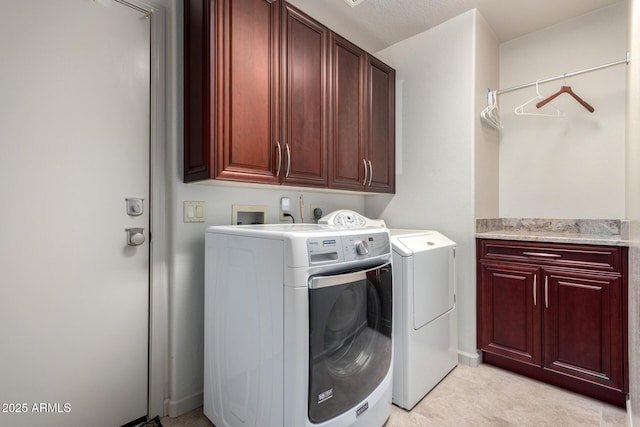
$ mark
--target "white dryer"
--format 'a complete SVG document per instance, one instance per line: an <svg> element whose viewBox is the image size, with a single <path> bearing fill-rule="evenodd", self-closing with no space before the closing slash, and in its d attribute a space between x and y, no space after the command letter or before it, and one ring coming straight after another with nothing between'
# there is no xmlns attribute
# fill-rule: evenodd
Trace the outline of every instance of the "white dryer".
<svg viewBox="0 0 640 427"><path fill-rule="evenodd" d="M393 403L408 410L412 408L452 370L456 367L458 359L457 348L457 326L455 272L455 243L436 231L391 229L392 245L394 301L393 335L394 355L392 398Z"/></svg>

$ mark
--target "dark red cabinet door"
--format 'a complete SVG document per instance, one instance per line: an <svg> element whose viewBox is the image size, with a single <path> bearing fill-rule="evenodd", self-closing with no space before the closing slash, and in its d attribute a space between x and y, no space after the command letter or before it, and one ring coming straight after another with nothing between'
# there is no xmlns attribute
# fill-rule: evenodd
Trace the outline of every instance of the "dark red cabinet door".
<svg viewBox="0 0 640 427"><path fill-rule="evenodd" d="M286 3L284 13L283 53L284 63L284 97L285 131L282 143L284 175L282 182L291 185L327 186L328 180L327 154L328 128L328 105L326 80L328 48L328 29L308 17Z"/></svg>
<svg viewBox="0 0 640 427"><path fill-rule="evenodd" d="M184 115L183 174L185 183L214 177L213 164L214 153L210 144L211 139L214 135L214 123L212 116L215 110L211 111L211 93L215 86L215 43L211 46L211 20L215 18L215 14L211 7L216 7L208 0L186 0L184 4Z"/></svg>
<svg viewBox="0 0 640 427"><path fill-rule="evenodd" d="M365 148L365 99L364 95L366 74L365 70L366 52L339 36L332 33L330 45L331 51L330 60L331 84L331 155L329 185L333 188L364 191L366 184L364 178L366 157Z"/></svg>
<svg viewBox="0 0 640 427"><path fill-rule="evenodd" d="M581 378L623 391L623 366L622 281L618 275L602 275L544 269L545 306L542 319L544 327L544 368L563 374Z"/></svg>
<svg viewBox="0 0 640 427"><path fill-rule="evenodd" d="M219 77L218 94L215 98L217 105L217 141L211 141L217 145L217 161L216 178L221 179L273 183L278 183L277 168L278 160L277 146L280 130L279 99L279 82L280 0L223 0L217 2L217 24L218 42L217 73Z"/></svg>
<svg viewBox="0 0 640 427"><path fill-rule="evenodd" d="M480 322L478 326L478 344L481 350L503 356L534 365L541 365L540 292L539 282L540 276L540 269L533 266L514 265L495 263L482 263L480 269L480 282L478 307Z"/></svg>
<svg viewBox="0 0 640 427"><path fill-rule="evenodd" d="M367 106L369 110L367 120L368 126L366 138L367 142L367 162L369 162L369 172L370 176L367 180L367 189L376 192L395 193L395 70L372 56L368 56L368 81Z"/></svg>
<svg viewBox="0 0 640 427"><path fill-rule="evenodd" d="M184 181L188 182L212 178L277 184L277 143L280 132L279 46L280 42L280 0L189 0L184 2L185 22L185 92Z"/></svg>

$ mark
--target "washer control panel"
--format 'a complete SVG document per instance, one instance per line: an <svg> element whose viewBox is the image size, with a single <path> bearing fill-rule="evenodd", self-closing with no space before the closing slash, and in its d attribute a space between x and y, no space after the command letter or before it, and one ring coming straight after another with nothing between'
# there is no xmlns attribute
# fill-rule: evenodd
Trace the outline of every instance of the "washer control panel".
<svg viewBox="0 0 640 427"><path fill-rule="evenodd" d="M384 230L377 230L373 232L366 230L361 230L361 232L354 232L343 235L316 237L312 237L307 240L307 248L310 265L315 265L336 262L345 262L361 260L389 254L391 253L389 234Z"/></svg>
<svg viewBox="0 0 640 427"><path fill-rule="evenodd" d="M343 248L345 256L345 261L350 261L375 257L387 254L390 252L390 244L389 235L385 232L383 233L366 233L343 236Z"/></svg>

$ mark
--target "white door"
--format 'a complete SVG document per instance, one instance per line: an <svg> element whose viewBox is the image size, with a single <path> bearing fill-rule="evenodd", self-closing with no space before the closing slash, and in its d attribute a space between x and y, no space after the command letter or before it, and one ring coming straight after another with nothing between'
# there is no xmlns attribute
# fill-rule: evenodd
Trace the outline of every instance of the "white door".
<svg viewBox="0 0 640 427"><path fill-rule="evenodd" d="M115 427L147 415L149 259L149 175L150 25L141 12L111 0L2 0L0 7L0 405L0 426L102 426ZM138 246L127 246L125 228L144 227L145 242ZM139 217L127 214L125 199L129 197L144 198L144 212Z"/></svg>

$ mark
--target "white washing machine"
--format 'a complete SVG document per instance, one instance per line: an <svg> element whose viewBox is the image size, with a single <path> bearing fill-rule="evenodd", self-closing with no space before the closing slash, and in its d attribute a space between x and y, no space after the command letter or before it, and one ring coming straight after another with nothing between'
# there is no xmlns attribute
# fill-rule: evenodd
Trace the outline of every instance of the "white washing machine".
<svg viewBox="0 0 640 427"><path fill-rule="evenodd" d="M366 226L358 214L348 211L332 216L339 225L305 224L226 226L208 227L205 240L205 319L204 414L217 426L303 427L382 426L390 416L392 381L392 278L390 237L387 228Z"/></svg>
<svg viewBox="0 0 640 427"><path fill-rule="evenodd" d="M393 403L409 411L452 370L456 367L458 359L457 346L457 326L455 272L455 243L436 231L400 230L392 230L393 267L394 305L394 335Z"/></svg>

